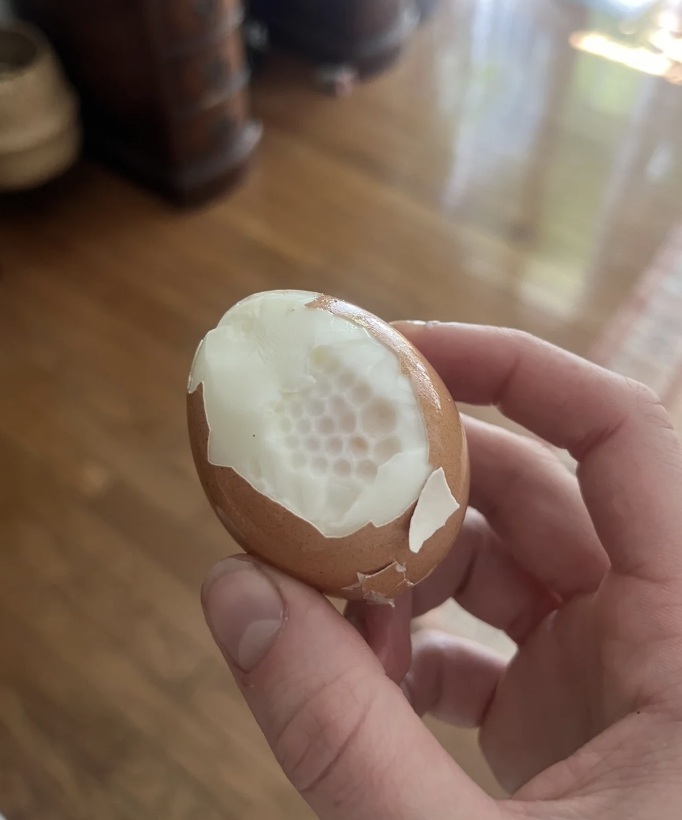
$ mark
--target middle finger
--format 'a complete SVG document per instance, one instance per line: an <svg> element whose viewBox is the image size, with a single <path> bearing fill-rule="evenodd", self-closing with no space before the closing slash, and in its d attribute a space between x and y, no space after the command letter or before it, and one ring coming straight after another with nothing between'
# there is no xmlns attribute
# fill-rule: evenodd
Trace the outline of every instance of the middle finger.
<svg viewBox="0 0 682 820"><path fill-rule="evenodd" d="M597 589L609 566L609 560L597 536L582 498L576 479L558 460L550 450L537 442L466 416L465 423L471 458L471 482L470 505L481 512L519 565L564 599Z"/></svg>

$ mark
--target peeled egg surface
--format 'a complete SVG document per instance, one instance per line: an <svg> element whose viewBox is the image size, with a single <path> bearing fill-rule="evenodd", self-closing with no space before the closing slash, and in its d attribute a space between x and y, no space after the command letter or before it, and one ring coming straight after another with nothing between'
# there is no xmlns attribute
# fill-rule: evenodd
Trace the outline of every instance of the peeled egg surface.
<svg viewBox="0 0 682 820"><path fill-rule="evenodd" d="M272 291L253 295L232 307L200 343L193 364L188 387L188 428L197 471L209 501L227 529L246 551L327 593L351 599L389 601L428 575L449 551L460 528L468 499L469 467L465 436L455 404L437 374L400 333L370 313L332 297L301 291Z"/></svg>

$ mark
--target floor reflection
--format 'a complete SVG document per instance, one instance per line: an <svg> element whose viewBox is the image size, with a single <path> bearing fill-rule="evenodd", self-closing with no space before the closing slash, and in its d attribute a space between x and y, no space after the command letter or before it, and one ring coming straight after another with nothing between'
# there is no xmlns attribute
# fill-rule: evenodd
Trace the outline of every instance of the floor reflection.
<svg viewBox="0 0 682 820"><path fill-rule="evenodd" d="M474 274L502 277L509 297L534 305L563 322L581 319L599 324L614 311L649 263L682 212L682 93L672 69L681 50L682 3L554 2L547 0L478 0L458 12L459 37L450 41L450 50L458 50L460 76L450 82L444 71L439 74L444 99L455 84L462 92L450 111L456 124L439 205L456 218L492 233L516 250L491 272L479 242L468 245ZM654 72L585 48L588 36L666 61L667 71ZM439 34L444 39L451 35L456 21L450 12L450 30Z"/></svg>

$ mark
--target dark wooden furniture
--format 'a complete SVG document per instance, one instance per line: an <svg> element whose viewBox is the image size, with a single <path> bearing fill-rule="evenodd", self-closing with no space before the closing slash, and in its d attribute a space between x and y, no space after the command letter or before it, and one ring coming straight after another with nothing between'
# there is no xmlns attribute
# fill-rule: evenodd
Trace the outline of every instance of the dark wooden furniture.
<svg viewBox="0 0 682 820"><path fill-rule="evenodd" d="M417 8L413 0L252 0L250 7L252 15L268 26L274 39L305 53L317 62L352 65L362 74L370 74L388 65L398 56L413 30L418 18Z"/></svg>
<svg viewBox="0 0 682 820"><path fill-rule="evenodd" d="M250 119L248 73L241 36L242 10L239 0L96 0L15 0L16 12L40 26L53 41L82 99L87 144L99 155L180 203L197 203L226 189L239 176L258 142L261 128Z"/></svg>

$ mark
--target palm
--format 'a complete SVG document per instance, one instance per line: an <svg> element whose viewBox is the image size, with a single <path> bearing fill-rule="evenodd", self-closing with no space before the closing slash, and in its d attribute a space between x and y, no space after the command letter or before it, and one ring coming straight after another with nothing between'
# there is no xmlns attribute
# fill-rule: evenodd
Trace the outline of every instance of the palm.
<svg viewBox="0 0 682 820"><path fill-rule="evenodd" d="M576 597L561 609L545 618L524 644L500 680L481 731L481 745L501 781L512 791L556 762L567 758L583 745L628 714L649 704L665 691L666 675L650 676L648 656L654 646L656 652L667 630L659 608L654 623L646 618L647 600L653 591L643 582L609 573L597 592ZM660 594L654 593L657 607L661 606Z"/></svg>

